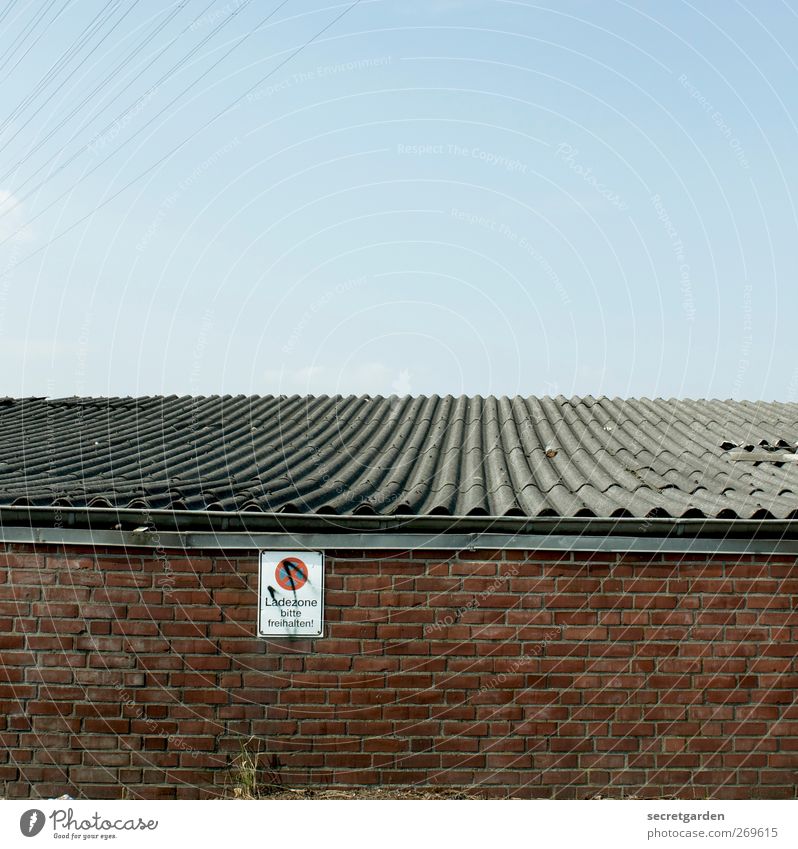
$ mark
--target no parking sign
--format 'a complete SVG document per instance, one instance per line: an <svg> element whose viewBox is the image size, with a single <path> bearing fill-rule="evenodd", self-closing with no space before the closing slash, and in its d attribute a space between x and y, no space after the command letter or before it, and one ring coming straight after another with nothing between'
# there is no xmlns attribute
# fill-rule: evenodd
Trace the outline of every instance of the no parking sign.
<svg viewBox="0 0 798 849"><path fill-rule="evenodd" d="M318 637L323 635L323 553L307 551L260 551L259 574L258 636Z"/></svg>

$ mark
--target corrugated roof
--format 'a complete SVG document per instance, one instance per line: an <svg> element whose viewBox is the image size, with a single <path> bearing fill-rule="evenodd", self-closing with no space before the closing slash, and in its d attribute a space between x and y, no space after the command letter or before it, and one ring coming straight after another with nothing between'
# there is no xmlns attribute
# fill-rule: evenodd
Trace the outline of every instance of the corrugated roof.
<svg viewBox="0 0 798 849"><path fill-rule="evenodd" d="M0 399L0 505L59 506L281 512L312 514L459 515L488 516L798 518L798 463L741 462L731 459L737 446L788 445L791 452L798 441L798 404L701 400L517 397L493 397L247 396L171 397L132 398Z"/></svg>

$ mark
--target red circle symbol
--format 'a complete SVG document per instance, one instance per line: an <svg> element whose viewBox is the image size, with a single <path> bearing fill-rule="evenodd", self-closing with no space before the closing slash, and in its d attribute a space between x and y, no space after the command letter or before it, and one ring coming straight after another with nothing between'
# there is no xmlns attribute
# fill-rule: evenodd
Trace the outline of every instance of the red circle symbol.
<svg viewBox="0 0 798 849"><path fill-rule="evenodd" d="M301 589L307 581L308 577L308 569L304 562L294 556L289 558L285 558L278 563L275 572L275 577L278 584L283 590L295 591Z"/></svg>

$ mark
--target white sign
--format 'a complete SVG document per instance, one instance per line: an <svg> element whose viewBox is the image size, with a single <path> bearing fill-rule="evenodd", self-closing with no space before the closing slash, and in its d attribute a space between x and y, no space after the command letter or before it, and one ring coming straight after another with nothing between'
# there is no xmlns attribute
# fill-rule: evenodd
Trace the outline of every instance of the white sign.
<svg viewBox="0 0 798 849"><path fill-rule="evenodd" d="M259 580L258 637L317 637L323 635L324 616L323 599L324 556L322 552L302 551L262 551L260 555Z"/></svg>

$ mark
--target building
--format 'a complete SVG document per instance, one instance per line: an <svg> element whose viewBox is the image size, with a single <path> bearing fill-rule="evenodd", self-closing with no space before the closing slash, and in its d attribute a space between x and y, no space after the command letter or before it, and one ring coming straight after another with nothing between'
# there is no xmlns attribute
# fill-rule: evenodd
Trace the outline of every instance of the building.
<svg viewBox="0 0 798 849"><path fill-rule="evenodd" d="M798 514L798 404L715 401L519 398L224 397L203 398L0 399L0 658L1 791L4 796L193 797L230 794L242 746L260 766L260 782L294 786L417 784L465 788L488 796L575 797L794 798L798 763L796 518ZM258 551L324 552L324 636L258 639Z"/></svg>

